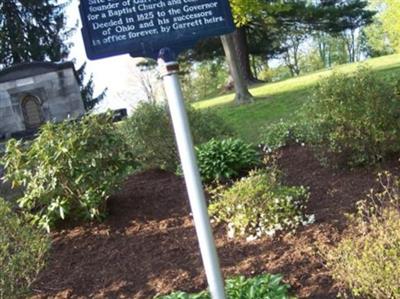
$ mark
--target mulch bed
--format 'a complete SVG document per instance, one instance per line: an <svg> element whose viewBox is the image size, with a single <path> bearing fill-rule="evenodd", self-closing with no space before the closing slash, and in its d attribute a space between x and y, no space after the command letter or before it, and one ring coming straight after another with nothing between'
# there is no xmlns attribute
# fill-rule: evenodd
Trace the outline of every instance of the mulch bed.
<svg viewBox="0 0 400 299"><path fill-rule="evenodd" d="M159 170L153 170L131 176L125 184L124 189L109 200L109 216L106 222L65 228L53 234L53 242L48 264L33 287L35 298L151 298L158 293L165 294L174 290L197 291L207 288L183 180L170 173ZM399 164L395 159L378 169L336 170L321 167L308 149L298 146L283 149L278 163L286 175L286 184L310 186L311 196L308 212L316 215L316 223L299 229L294 235L283 235L273 239L267 237L253 242L227 239L223 225L213 227L221 263L225 277L241 274L248 276L267 272L284 274L285 282L290 283L295 294L300 298L336 298L338 287L329 275L322 259L317 252L317 243L337 243L346 225L344 213L354 211L355 203L374 185L377 172L383 169L399 173Z"/></svg>

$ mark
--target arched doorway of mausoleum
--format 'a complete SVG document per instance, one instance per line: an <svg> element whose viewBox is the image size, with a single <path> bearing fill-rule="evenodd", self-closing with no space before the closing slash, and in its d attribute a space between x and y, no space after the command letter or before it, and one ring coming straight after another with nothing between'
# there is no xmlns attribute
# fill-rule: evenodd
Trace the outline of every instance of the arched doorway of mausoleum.
<svg viewBox="0 0 400 299"><path fill-rule="evenodd" d="M42 104L39 98L35 96L31 95L25 95L22 100L21 103L26 129L31 129L38 128L44 121L41 104L42 106Z"/></svg>

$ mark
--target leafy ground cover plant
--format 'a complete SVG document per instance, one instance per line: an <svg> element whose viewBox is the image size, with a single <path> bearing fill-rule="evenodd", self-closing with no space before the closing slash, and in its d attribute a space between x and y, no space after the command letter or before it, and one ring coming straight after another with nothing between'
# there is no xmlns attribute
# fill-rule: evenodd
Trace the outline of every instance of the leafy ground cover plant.
<svg viewBox="0 0 400 299"><path fill-rule="evenodd" d="M179 156L175 140L172 124L167 104L161 103L151 103L141 102L135 110L134 114L128 119L122 127L122 130L131 148L131 152L137 157L143 168L163 168L175 172L179 164ZM187 105L187 110L194 144L197 145L208 141L212 138L227 137L231 135L232 131L221 118L209 110L196 110Z"/></svg>
<svg viewBox="0 0 400 299"><path fill-rule="evenodd" d="M0 298L21 298L29 292L29 287L45 264L45 257L46 253L49 248L50 242L46 235L42 231L28 223L16 215L11 209L10 205L0 198L0 292Z"/></svg>
<svg viewBox="0 0 400 299"><path fill-rule="evenodd" d="M382 299L387 298L396 299L400 298L400 200L400 179L388 173L378 176L383 188L381 192L371 191L367 200L361 201L358 206L358 212L350 217L350 227L346 235L336 247L322 247L322 253L325 258L334 278L343 284L344 288L350 291L352 295L357 297Z"/></svg>
<svg viewBox="0 0 400 299"><path fill-rule="evenodd" d="M18 201L19 206L25 211L31 214L33 222L48 230L58 222L67 218L72 220L89 219L100 219L105 215L106 201L111 192L117 188L129 167L135 167L135 163L131 157L123 139L114 126L110 115L99 115L95 116L87 116L79 121L66 121L57 124L49 123L43 126L38 137L28 146L19 141L9 140L2 163L5 167L5 178L12 183L14 187L23 186L25 190L24 195Z"/></svg>
<svg viewBox="0 0 400 299"><path fill-rule="evenodd" d="M336 73L319 83L310 101L305 110L305 118L310 122L309 130L314 132L309 141L325 161L333 158L334 164L345 164L351 166L374 163L392 153L400 151L400 94L396 80L381 77L365 67L361 67L355 74L342 74Z"/></svg>
<svg viewBox="0 0 400 299"><path fill-rule="evenodd" d="M313 221L312 216L306 216L304 212L309 196L307 189L303 187L293 187L281 185L279 173L275 170L264 170L259 170L251 171L248 177L243 178L221 192L217 192L216 196L214 196L209 207L209 211L213 218L218 222L225 222L228 226L228 237L245 236L249 241L265 235L272 236L278 231L287 230L294 230L301 224L306 224Z"/></svg>
<svg viewBox="0 0 400 299"><path fill-rule="evenodd" d="M292 144L299 144L304 145L307 139L307 125L303 122L297 122L280 120L280 121L269 125L265 127L260 135L259 140L261 140L264 153L265 152L270 153L282 147Z"/></svg>
<svg viewBox="0 0 400 299"><path fill-rule="evenodd" d="M196 148L198 162L201 175L205 182L219 181L224 181L237 178L243 173L248 171L261 163L260 155L251 144L246 143L239 139L228 138L230 139L218 140L212 139L208 142L201 145Z"/></svg>
<svg viewBox="0 0 400 299"><path fill-rule="evenodd" d="M237 277L226 280L226 284L225 286L227 299L271 299L269 298L278 299L285 299L294 298L289 295L290 286L282 282L282 276L280 275L263 274L252 278L246 278L242 276ZM178 292L169 295L156 297L156 299L211 299L209 292L203 292L196 294L189 294L182 292Z"/></svg>

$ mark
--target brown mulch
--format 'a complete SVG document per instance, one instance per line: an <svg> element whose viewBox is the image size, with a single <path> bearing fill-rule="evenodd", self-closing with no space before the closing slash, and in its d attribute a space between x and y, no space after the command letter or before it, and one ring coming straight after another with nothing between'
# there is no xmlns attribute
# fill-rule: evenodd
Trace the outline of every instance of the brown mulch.
<svg viewBox="0 0 400 299"><path fill-rule="evenodd" d="M150 298L159 293L167 293L174 290L197 291L207 288L187 199L184 182L173 174L157 170L132 175L127 181L122 191L111 198L109 202L110 215L104 223L79 226L62 230L53 234L53 242L48 264L33 287L35 298ZM252 242L227 239L223 226L214 227L215 236L221 263L225 277L240 274L249 276L266 272L283 274L286 282L290 283L295 294L301 298L336 298L337 287L324 266L323 261L316 251L316 244L321 242L333 244L339 240L345 225L344 213L354 211L354 205L375 183L376 173L381 169L335 170L321 167L308 149L296 145L283 149L279 162L281 168L286 174L286 184L310 186L311 197L307 213L316 214L316 223L299 229L294 235L283 235L275 239L265 238ZM399 173L399 164L395 159L381 167Z"/></svg>

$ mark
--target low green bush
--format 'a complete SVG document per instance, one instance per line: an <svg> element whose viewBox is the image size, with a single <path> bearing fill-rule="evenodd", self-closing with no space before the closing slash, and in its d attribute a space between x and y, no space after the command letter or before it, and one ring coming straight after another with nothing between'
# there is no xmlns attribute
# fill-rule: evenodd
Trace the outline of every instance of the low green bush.
<svg viewBox="0 0 400 299"><path fill-rule="evenodd" d="M307 125L303 123L288 121L279 120L279 122L273 123L263 128L259 138L261 141L263 146L263 150L267 152L272 152L282 147L292 144L304 144L308 138L307 137Z"/></svg>
<svg viewBox="0 0 400 299"><path fill-rule="evenodd" d="M43 126L38 137L29 145L12 139L7 143L6 152L1 162L5 167L5 178L12 183L14 187L23 186L25 190L23 196L18 201L19 206L32 215L32 220L41 227L48 230L62 220L100 219L105 215L106 199L119 186L129 167L134 168L135 164L130 155L123 137L118 131L113 123L110 115L99 115L97 116L87 116L79 121L66 121L57 124L49 123Z"/></svg>
<svg viewBox="0 0 400 299"><path fill-rule="evenodd" d="M168 295L161 296L157 296L153 299L212 299L209 293L205 291L199 293L193 294L187 294L189 293L178 291L180 292L175 292Z"/></svg>
<svg viewBox="0 0 400 299"><path fill-rule="evenodd" d="M368 199L359 203L358 212L350 217L350 226L345 236L336 247L322 247L322 253L327 261L327 265L335 279L343 284L344 288L357 297L383 299L400 299L400 293L400 179L386 173L379 178L384 187L382 192L376 192L372 191Z"/></svg>
<svg viewBox="0 0 400 299"><path fill-rule="evenodd" d="M265 235L272 236L278 231L287 230L294 230L301 224L305 224L313 220L311 216L306 216L304 212L309 196L308 191L303 187L293 187L285 186L281 184L279 175L276 170L257 170L250 172L249 176L241 179L233 184L233 186L226 189L214 196L209 207L209 212L216 221L227 223L229 237L240 236L244 236L251 240Z"/></svg>
<svg viewBox="0 0 400 299"><path fill-rule="evenodd" d="M294 298L289 295L289 291L290 287L282 282L282 276L278 275L264 274L265 275L260 275L253 278L246 278L242 276L237 277L227 280L225 288L227 299L271 299L269 298L278 299L287 299ZM178 292L169 295L156 297L156 299L211 299L209 292L203 292L196 294L189 294L182 292Z"/></svg>
<svg viewBox="0 0 400 299"><path fill-rule="evenodd" d="M175 172L179 164L179 157L168 107L166 104L156 103L146 103L144 102L139 104L132 116L122 125L122 130L130 146L132 153L137 157L143 168L163 168ZM226 137L232 135L232 130L226 125L222 119L212 112L208 110L196 110L187 105L187 111L194 143L196 145L206 142L212 138L216 137Z"/></svg>
<svg viewBox="0 0 400 299"><path fill-rule="evenodd" d="M246 143L242 140L229 138L230 139L220 140L212 139L208 142L196 147L197 156L200 172L202 177L205 182L222 181L237 178L243 173L248 171L261 163L261 159L260 155L251 144Z"/></svg>
<svg viewBox="0 0 400 299"><path fill-rule="evenodd" d="M50 240L43 233L43 231L36 228L19 217L11 210L10 205L0 198L0 298L22 298L29 292L29 288L42 268L45 264L45 257L50 245Z"/></svg>
<svg viewBox="0 0 400 299"><path fill-rule="evenodd" d="M393 153L400 151L400 95L397 81L382 77L363 66L354 74L341 74L337 73L326 79L320 81L310 102L305 107L305 117L309 122L308 130L313 132L308 141L315 147L317 152L324 161L330 161L338 165L356 166L366 164L372 164Z"/></svg>

